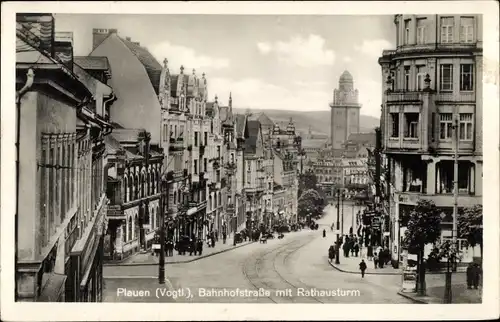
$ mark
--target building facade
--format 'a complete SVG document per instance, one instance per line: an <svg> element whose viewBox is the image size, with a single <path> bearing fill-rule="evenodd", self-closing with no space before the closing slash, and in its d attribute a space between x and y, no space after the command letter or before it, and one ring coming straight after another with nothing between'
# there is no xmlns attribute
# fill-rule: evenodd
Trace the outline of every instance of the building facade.
<svg viewBox="0 0 500 322"><path fill-rule="evenodd" d="M108 222L108 232L106 240L106 259L121 260L141 250L148 249L151 245L156 232L160 226L160 202L160 177L162 169L163 155L160 151L152 150L149 143L150 134L144 130L124 129L114 129L113 134L106 138L107 180L107 194L110 201L107 214Z"/></svg>
<svg viewBox="0 0 500 322"><path fill-rule="evenodd" d="M342 148L342 144L346 141L351 133L358 133L360 128L360 123L359 123L361 104L359 104L359 93L357 89L354 89L353 77L348 71L344 71L339 80L339 85L338 89L334 89L333 96L333 100L330 105L331 111L331 120L330 137L331 147L334 149L338 149Z"/></svg>
<svg viewBox="0 0 500 322"><path fill-rule="evenodd" d="M383 94L381 127L383 152L387 160L390 183L394 190L394 202L390 204L391 234L393 258L399 259L401 239L411 209L420 198L432 200L442 211L442 238L451 236L453 206L454 152L458 152L458 208L482 203L482 43L482 19L480 15L396 15L394 21L397 37L397 46L395 50L385 50L379 60L386 89Z"/></svg>
<svg viewBox="0 0 500 322"><path fill-rule="evenodd" d="M103 235L107 202L104 192L103 175L105 164L103 156L104 147L103 140L111 129L106 111L112 102L113 92L111 88L74 64L72 33L54 33L55 20L50 14L23 14L17 16L16 41L16 104L18 116L17 130L19 139L17 143L19 167L17 176L16 247L16 269L15 300L20 301L55 302L62 301L97 302L101 300Z"/></svg>

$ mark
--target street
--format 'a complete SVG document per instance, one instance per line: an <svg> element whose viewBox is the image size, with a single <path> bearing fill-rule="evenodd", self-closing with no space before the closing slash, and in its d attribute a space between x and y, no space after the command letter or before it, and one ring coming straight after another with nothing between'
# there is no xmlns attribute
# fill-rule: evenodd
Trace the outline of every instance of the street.
<svg viewBox="0 0 500 322"><path fill-rule="evenodd" d="M284 240L271 239L266 244L256 243L190 263L166 265L167 284L159 286L157 278L158 266L126 266L104 267L105 280L103 302L162 302L231 303L412 303L397 294L400 276L370 275L362 279L360 275L339 272L331 267L327 259L327 249L336 237L328 229L336 215L335 207L328 207L326 215L318 221L320 228L314 232L308 229L286 234ZM322 238L322 230L326 230L326 238Z"/></svg>

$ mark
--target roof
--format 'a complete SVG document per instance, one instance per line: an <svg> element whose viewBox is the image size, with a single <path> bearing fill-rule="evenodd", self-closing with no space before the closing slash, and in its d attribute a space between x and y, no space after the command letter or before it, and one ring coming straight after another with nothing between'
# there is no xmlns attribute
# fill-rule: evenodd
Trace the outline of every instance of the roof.
<svg viewBox="0 0 500 322"><path fill-rule="evenodd" d="M244 138L245 134L245 129L246 119L247 121L246 115L240 114L236 114L236 128L237 138Z"/></svg>
<svg viewBox="0 0 500 322"><path fill-rule="evenodd" d="M354 133L350 134L346 142L346 144L352 143L357 144L373 145L374 146L376 142L376 133L374 132L368 132L364 133Z"/></svg>
<svg viewBox="0 0 500 322"><path fill-rule="evenodd" d="M78 64L81 67L86 70L109 70L110 65L107 57L99 56L75 56L74 59L74 63Z"/></svg>
<svg viewBox="0 0 500 322"><path fill-rule="evenodd" d="M123 42L131 51L135 55L145 68L156 94L159 94L160 76L162 71L162 67L161 65L148 50L148 49L137 44L127 40L120 37Z"/></svg>
<svg viewBox="0 0 500 322"><path fill-rule="evenodd" d="M124 149L123 148L119 142L119 141L114 138L113 135L106 135L104 138L105 148L106 146L106 152L109 154L114 154L120 150Z"/></svg>
<svg viewBox="0 0 500 322"><path fill-rule="evenodd" d="M301 142L302 147L305 148L322 148L327 143L327 139L303 139Z"/></svg>
<svg viewBox="0 0 500 322"><path fill-rule="evenodd" d="M263 111L258 117L257 119L261 124L263 126L273 126L274 124L274 123Z"/></svg>
<svg viewBox="0 0 500 322"><path fill-rule="evenodd" d="M171 79L171 96L176 97L177 97L177 91L178 81L179 75L174 75L172 74L170 75Z"/></svg>
<svg viewBox="0 0 500 322"><path fill-rule="evenodd" d="M352 82L353 80L353 78L349 71L345 70L340 77L340 82Z"/></svg>
<svg viewBox="0 0 500 322"><path fill-rule="evenodd" d="M113 137L119 142L121 143L126 142L138 142L139 140L139 133L140 133L145 130L141 129L114 129L112 133Z"/></svg>
<svg viewBox="0 0 500 322"><path fill-rule="evenodd" d="M247 122L248 132L249 135L245 142L245 152L250 153L255 153L261 126L259 121L251 120Z"/></svg>

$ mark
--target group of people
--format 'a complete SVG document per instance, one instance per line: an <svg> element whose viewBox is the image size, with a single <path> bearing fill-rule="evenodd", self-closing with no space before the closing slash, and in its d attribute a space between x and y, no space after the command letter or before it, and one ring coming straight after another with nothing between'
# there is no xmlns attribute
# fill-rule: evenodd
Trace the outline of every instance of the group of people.
<svg viewBox="0 0 500 322"><path fill-rule="evenodd" d="M380 268L382 268L389 263L391 259L391 255L389 249L386 247L378 246L373 252L373 247L369 246L368 248L367 259L371 261L373 260L375 269Z"/></svg>

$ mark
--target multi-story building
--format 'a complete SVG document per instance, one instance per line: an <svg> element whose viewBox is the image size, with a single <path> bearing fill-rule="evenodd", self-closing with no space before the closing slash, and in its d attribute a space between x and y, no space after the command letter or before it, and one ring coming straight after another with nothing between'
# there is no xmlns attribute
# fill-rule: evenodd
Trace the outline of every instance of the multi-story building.
<svg viewBox="0 0 500 322"><path fill-rule="evenodd" d="M330 105L331 109L331 128L330 137L331 147L334 149L338 149L342 148L342 144L348 139L351 133L358 133L360 126L359 122L361 105L359 102L359 93L357 89L354 89L353 78L351 74L347 71L344 71L339 80L339 88L334 90L333 97L333 101Z"/></svg>
<svg viewBox="0 0 500 322"><path fill-rule="evenodd" d="M264 197L269 195L268 177L269 171L267 162L267 152L264 148L264 143L259 121L246 121L245 132L247 131L249 137L245 140L244 151L244 191L246 200L247 226L248 229L256 229L261 222L264 214L266 205L264 200L270 200Z"/></svg>
<svg viewBox="0 0 500 322"><path fill-rule="evenodd" d="M108 105L112 103L113 90L78 66L74 65L72 33L54 33L54 17L46 14L23 14L17 16L16 41L16 98L18 139L16 143L18 156L16 220L16 269L15 298L19 301L55 302L60 301L100 301L102 292L102 257L104 221L107 202L103 187L103 171L105 164L103 157L103 139L112 127L106 122Z"/></svg>
<svg viewBox="0 0 500 322"><path fill-rule="evenodd" d="M188 199L188 160L187 156L188 136L188 119L187 115L189 112L186 106L186 87L183 75L183 67L180 75L172 75L168 66L168 60L164 58L164 64L160 80L159 98L162 111L161 136L162 146L168 146L168 156L166 157L165 172L172 174L172 182L169 183L167 195L164 206L166 211L168 211L165 221L166 233L166 239L177 242L181 233L181 227L184 231L184 225L180 219Z"/></svg>
<svg viewBox="0 0 500 322"><path fill-rule="evenodd" d="M150 220L153 211L156 217L158 212L160 191L145 188L157 185L167 168L168 161L163 154L169 147L170 142L161 131L166 122L164 117L165 103L169 101L170 87L167 65L162 66L146 48L126 37L119 36L117 29L93 29L93 48L89 56L78 58L90 73L98 73L106 63L108 67L109 83L117 94L113 108L109 110L109 119L115 128L113 138L115 142L109 142L108 156L113 166L122 168L108 182L108 192L113 192L116 203L109 208L108 221L113 222L108 231L109 238L107 255L111 258L122 258L142 249L148 248L151 243L158 225L152 224ZM125 158L117 151L126 150Z"/></svg>
<svg viewBox="0 0 500 322"><path fill-rule="evenodd" d="M107 216L108 224L108 232L106 237L105 258L110 259L122 259L140 250L149 248L153 241L154 236L160 225L160 178L162 169L163 157L162 152L150 148L150 134L144 130L130 129L114 129L112 135L106 137L107 180L107 194L109 201Z"/></svg>
<svg viewBox="0 0 500 322"><path fill-rule="evenodd" d="M394 188L394 203L390 205L391 235L393 258L398 259L400 240L409 217L411 209L420 198L432 200L443 213L442 235L444 239L451 235L453 207L454 153L458 152L458 208L482 203L482 43L482 17L478 15L395 15L394 20L397 36L395 50L385 50L379 60L386 89L383 94L381 126L383 152L387 158L390 181Z"/></svg>
<svg viewBox="0 0 500 322"><path fill-rule="evenodd" d="M245 167L245 144L249 138L249 133L247 124L249 119L246 115L236 114L234 117L234 121L236 145L236 153L235 188L235 196L236 200L239 200L238 207L235 206L237 226L237 231L238 231L244 228L248 228L251 222L251 213L247 213L247 195L245 191L246 181L245 177L252 170L248 171Z"/></svg>

